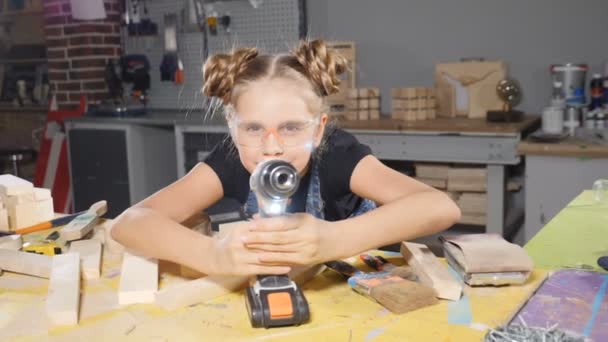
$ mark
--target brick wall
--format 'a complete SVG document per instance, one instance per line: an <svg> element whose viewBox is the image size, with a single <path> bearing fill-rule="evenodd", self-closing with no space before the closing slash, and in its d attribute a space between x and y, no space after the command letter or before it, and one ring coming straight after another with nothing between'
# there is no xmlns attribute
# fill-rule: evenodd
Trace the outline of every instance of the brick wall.
<svg viewBox="0 0 608 342"><path fill-rule="evenodd" d="M60 108L72 108L77 107L81 94L85 94L89 103L96 103L105 98L107 93L104 77L104 68L108 59L116 59L121 55L120 18L121 9L119 0L104 0L107 17L102 20L83 21L72 19L70 0L43 0L44 6L44 30L46 41L49 72L49 81L57 96L57 101Z"/></svg>

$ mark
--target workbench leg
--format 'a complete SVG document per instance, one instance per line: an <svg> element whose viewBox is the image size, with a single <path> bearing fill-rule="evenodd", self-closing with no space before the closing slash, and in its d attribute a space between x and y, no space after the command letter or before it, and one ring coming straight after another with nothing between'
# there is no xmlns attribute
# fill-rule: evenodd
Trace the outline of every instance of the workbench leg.
<svg viewBox="0 0 608 342"><path fill-rule="evenodd" d="M487 214L486 233L497 233L504 237L505 200L505 166L503 165L487 164Z"/></svg>

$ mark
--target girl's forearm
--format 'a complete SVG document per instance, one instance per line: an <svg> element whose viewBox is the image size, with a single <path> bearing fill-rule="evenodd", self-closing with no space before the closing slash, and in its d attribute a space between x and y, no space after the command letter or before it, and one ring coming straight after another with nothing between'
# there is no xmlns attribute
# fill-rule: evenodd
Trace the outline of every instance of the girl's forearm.
<svg viewBox="0 0 608 342"><path fill-rule="evenodd" d="M117 218L111 233L113 238L126 247L134 250L146 256L178 263L208 274L214 273L212 255L213 242L211 238L196 232L150 209L142 207L131 207Z"/></svg>
<svg viewBox="0 0 608 342"><path fill-rule="evenodd" d="M401 198L362 215L349 219L332 223L331 234L330 238L335 240L336 253L339 258L345 258L371 249L436 233L448 228L457 222L460 217L460 210L452 200L443 193L433 190L420 192Z"/></svg>

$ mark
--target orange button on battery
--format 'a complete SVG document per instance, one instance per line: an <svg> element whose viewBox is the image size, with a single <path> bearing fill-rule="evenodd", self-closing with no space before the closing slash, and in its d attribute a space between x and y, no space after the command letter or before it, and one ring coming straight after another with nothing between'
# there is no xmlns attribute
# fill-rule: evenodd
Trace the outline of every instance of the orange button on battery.
<svg viewBox="0 0 608 342"><path fill-rule="evenodd" d="M290 294L287 292L276 292L268 295L268 302L270 311L270 315L271 319L280 319L291 318L293 315L293 307Z"/></svg>

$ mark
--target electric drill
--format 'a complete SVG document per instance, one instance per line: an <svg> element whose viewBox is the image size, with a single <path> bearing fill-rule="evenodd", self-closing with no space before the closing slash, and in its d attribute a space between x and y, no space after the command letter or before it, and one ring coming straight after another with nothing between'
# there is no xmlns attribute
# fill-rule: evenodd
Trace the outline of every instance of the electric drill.
<svg viewBox="0 0 608 342"><path fill-rule="evenodd" d="M299 287L286 275L259 275L252 279L252 283L247 289L246 303L252 327L268 327L298 325L308 321L310 315L307 301ZM297 190L299 183L299 177L295 168L289 163L279 160L269 160L258 165L251 176L250 181L250 188L255 193L258 203L260 217L273 217L285 214L289 199Z"/></svg>

